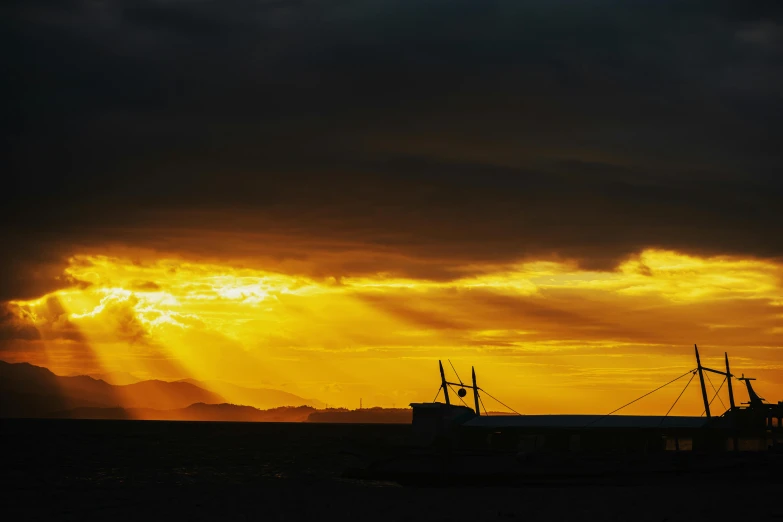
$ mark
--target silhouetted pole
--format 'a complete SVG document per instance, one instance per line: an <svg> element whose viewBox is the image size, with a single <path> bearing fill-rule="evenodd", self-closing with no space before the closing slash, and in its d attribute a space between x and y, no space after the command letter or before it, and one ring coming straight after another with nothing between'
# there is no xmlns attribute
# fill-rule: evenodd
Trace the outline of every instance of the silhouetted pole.
<svg viewBox="0 0 783 522"><path fill-rule="evenodd" d="M724 352L725 357L726 373L726 377L728 386L728 390L730 403L730 411L733 412L735 411L735 406L732 383L732 376L730 370L728 357L727 352ZM732 439L733 443L733 451L739 451L739 443L738 439L736 426L737 422L736 418L732 415L732 422L734 426L734 431Z"/></svg>
<svg viewBox="0 0 783 522"><path fill-rule="evenodd" d="M442 363L439 359L439 366L442 382L442 386L444 393L445 400L447 405L450 405L450 401L448 391L448 387Z"/></svg>
<svg viewBox="0 0 783 522"><path fill-rule="evenodd" d="M697 363L697 368L700 380L701 387L702 393L705 409L706 417L710 418L711 416L705 382L702 367L700 360L699 352L696 344L694 344L695 352Z"/></svg>
<svg viewBox="0 0 783 522"><path fill-rule="evenodd" d="M731 380L732 376L730 372L729 362L727 352L725 352L725 356L726 376L728 387L728 391L730 403L730 409L732 412L735 408L735 404L733 392L732 382Z"/></svg>
<svg viewBox="0 0 783 522"><path fill-rule="evenodd" d="M474 394L475 407L476 415L480 417L479 400L479 394L477 384L476 375L474 367L472 367L472 378Z"/></svg>

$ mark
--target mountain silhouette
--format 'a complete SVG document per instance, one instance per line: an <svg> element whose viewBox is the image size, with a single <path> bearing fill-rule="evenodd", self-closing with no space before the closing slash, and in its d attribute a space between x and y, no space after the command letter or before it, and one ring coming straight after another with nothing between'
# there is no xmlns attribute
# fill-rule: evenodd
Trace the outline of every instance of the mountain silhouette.
<svg viewBox="0 0 783 522"><path fill-rule="evenodd" d="M195 403L219 404L227 401L221 396L186 382L170 382L158 380L149 380L127 385L114 386L115 392L120 399L119 404L129 408L144 408L171 409L184 408Z"/></svg>
<svg viewBox="0 0 783 522"><path fill-rule="evenodd" d="M326 404L319 400L304 398L285 391L268 388L253 388L240 386L216 380L200 381L193 379L184 379L176 382L186 382L204 389L210 390L228 398L234 403L248 405L262 410L287 406L291 407L307 405L316 408L324 408Z"/></svg>
<svg viewBox="0 0 783 522"><path fill-rule="evenodd" d="M249 388L218 381L201 382L191 379L170 382L159 380L148 380L119 385L89 376L58 376L46 368L24 363L8 363L0 360L0 417L38 417L56 413L62 416L83 415L88 418L170 418L199 420L205 416L215 420L226 414L228 419L259 418L258 414L250 412L245 415L235 409L228 415L225 408L205 413L204 407L212 405L243 404L255 411L287 407L312 406L306 414L286 414L279 418L305 420L310 413L323 405L321 401L306 399L285 391L263 388ZM200 404L201 413L171 413ZM133 375L120 372L116 374L106 374L107 378L128 379ZM262 416L267 419L275 417L271 412ZM151 410L143 414L132 410ZM77 413L62 413L77 409Z"/></svg>
<svg viewBox="0 0 783 522"><path fill-rule="evenodd" d="M48 369L24 363L12 364L0 360L0 416L38 416L45 413L83 407L110 407L172 409L185 408L195 403L218 404L227 402L222 396L185 382L147 381L118 386L87 376L57 376Z"/></svg>
<svg viewBox="0 0 783 522"><path fill-rule="evenodd" d="M83 407L53 412L45 416L51 418L121 420L207 421L238 422L305 422L316 409L306 406L277 408L269 410L260 410L252 407L229 404L211 404L197 403L184 408L164 410L145 408L117 408Z"/></svg>
<svg viewBox="0 0 783 522"><path fill-rule="evenodd" d="M47 369L26 363L12 364L0 360L0 414L5 415L37 416L42 412L58 409L102 405L117 405L117 400L113 388L108 383L85 376L67 377L57 376ZM29 410L29 415L24 415Z"/></svg>
<svg viewBox="0 0 783 522"><path fill-rule="evenodd" d="M103 380L84 375L78 376L59 376L44 368L25 363L8 363L0 360L0 418L57 418L80 419L151 420L261 422L407 423L411 421L411 410L374 408L357 410L337 409L316 409L323 405L320 401L307 399L280 390L259 388L247 388L218 381L201 382L190 379L172 382L157 380L148 380L122 385L113 385ZM223 392L232 398L228 402L224 396L206 388Z"/></svg>

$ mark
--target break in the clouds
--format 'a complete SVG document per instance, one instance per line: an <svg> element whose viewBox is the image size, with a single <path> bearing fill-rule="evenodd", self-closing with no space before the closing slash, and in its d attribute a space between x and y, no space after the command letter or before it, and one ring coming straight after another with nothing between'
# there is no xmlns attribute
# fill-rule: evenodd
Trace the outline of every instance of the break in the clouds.
<svg viewBox="0 0 783 522"><path fill-rule="evenodd" d="M75 253L129 247L205 259L231 259L309 276L341 278L379 273L441 281L463 277L470 267L540 258L577 260L584 268L611 270L627 257L652 246L705 255L723 254L769 259L783 256L783 160L780 153L783 80L783 21L779 2L355 1L24 1L3 3L1 29L4 64L2 132L5 138L0 299L33 297L80 282L62 278L66 258Z"/></svg>

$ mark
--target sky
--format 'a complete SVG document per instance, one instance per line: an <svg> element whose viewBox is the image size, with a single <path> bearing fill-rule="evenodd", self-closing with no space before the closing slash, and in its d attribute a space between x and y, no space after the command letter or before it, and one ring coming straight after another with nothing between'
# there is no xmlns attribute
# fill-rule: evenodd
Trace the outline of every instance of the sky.
<svg viewBox="0 0 783 522"><path fill-rule="evenodd" d="M698 343L705 363L719 367L728 351L734 371L757 377L758 393L770 400L783 400L783 80L783 7L776 1L510 1L144 0L107 2L24 0L0 5L0 43L5 52L0 125L4 177L0 213L0 360L43 365L62 375L127 371L141 378L218 380L251 386L275 387L340 406L399 406L432 399L438 387L437 359L450 359L464 380L475 365L481 386L520 412L532 413L604 413L694 368L693 345ZM686 382L686 378L632 407L632 413L664 413ZM698 415L702 410L695 384L674 413Z"/></svg>

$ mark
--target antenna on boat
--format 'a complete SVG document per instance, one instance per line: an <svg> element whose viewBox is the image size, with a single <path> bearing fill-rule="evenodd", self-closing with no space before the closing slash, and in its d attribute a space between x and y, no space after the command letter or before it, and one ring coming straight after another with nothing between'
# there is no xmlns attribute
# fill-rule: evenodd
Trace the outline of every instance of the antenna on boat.
<svg viewBox="0 0 783 522"><path fill-rule="evenodd" d="M729 362L727 352L724 352L725 358L726 374L726 378L728 387L728 391L730 403L730 409L732 412L736 408L734 399L733 390L731 379L731 375L729 366Z"/></svg>
<svg viewBox="0 0 783 522"><path fill-rule="evenodd" d="M709 418L711 417L710 407L708 398L706 388L703 371L703 368L701 364L698 349L696 344L694 344L696 360L697 362L697 368L700 381L703 400L705 408L706 417Z"/></svg>
<svg viewBox="0 0 783 522"><path fill-rule="evenodd" d="M476 375L474 367L472 367L472 379L474 395L475 409L476 416L480 416L479 401L479 393L477 383Z"/></svg>
<svg viewBox="0 0 783 522"><path fill-rule="evenodd" d="M738 378L739 381L744 381L746 385L748 391L749 399L749 405L754 406L763 404L764 399L757 395L750 382L756 378L746 378L743 373L741 378Z"/></svg>
<svg viewBox="0 0 783 522"><path fill-rule="evenodd" d="M441 376L442 384L442 388L444 393L446 404L450 406L450 401L448 391L448 384L446 380L444 369L441 361L439 359L439 368Z"/></svg>

